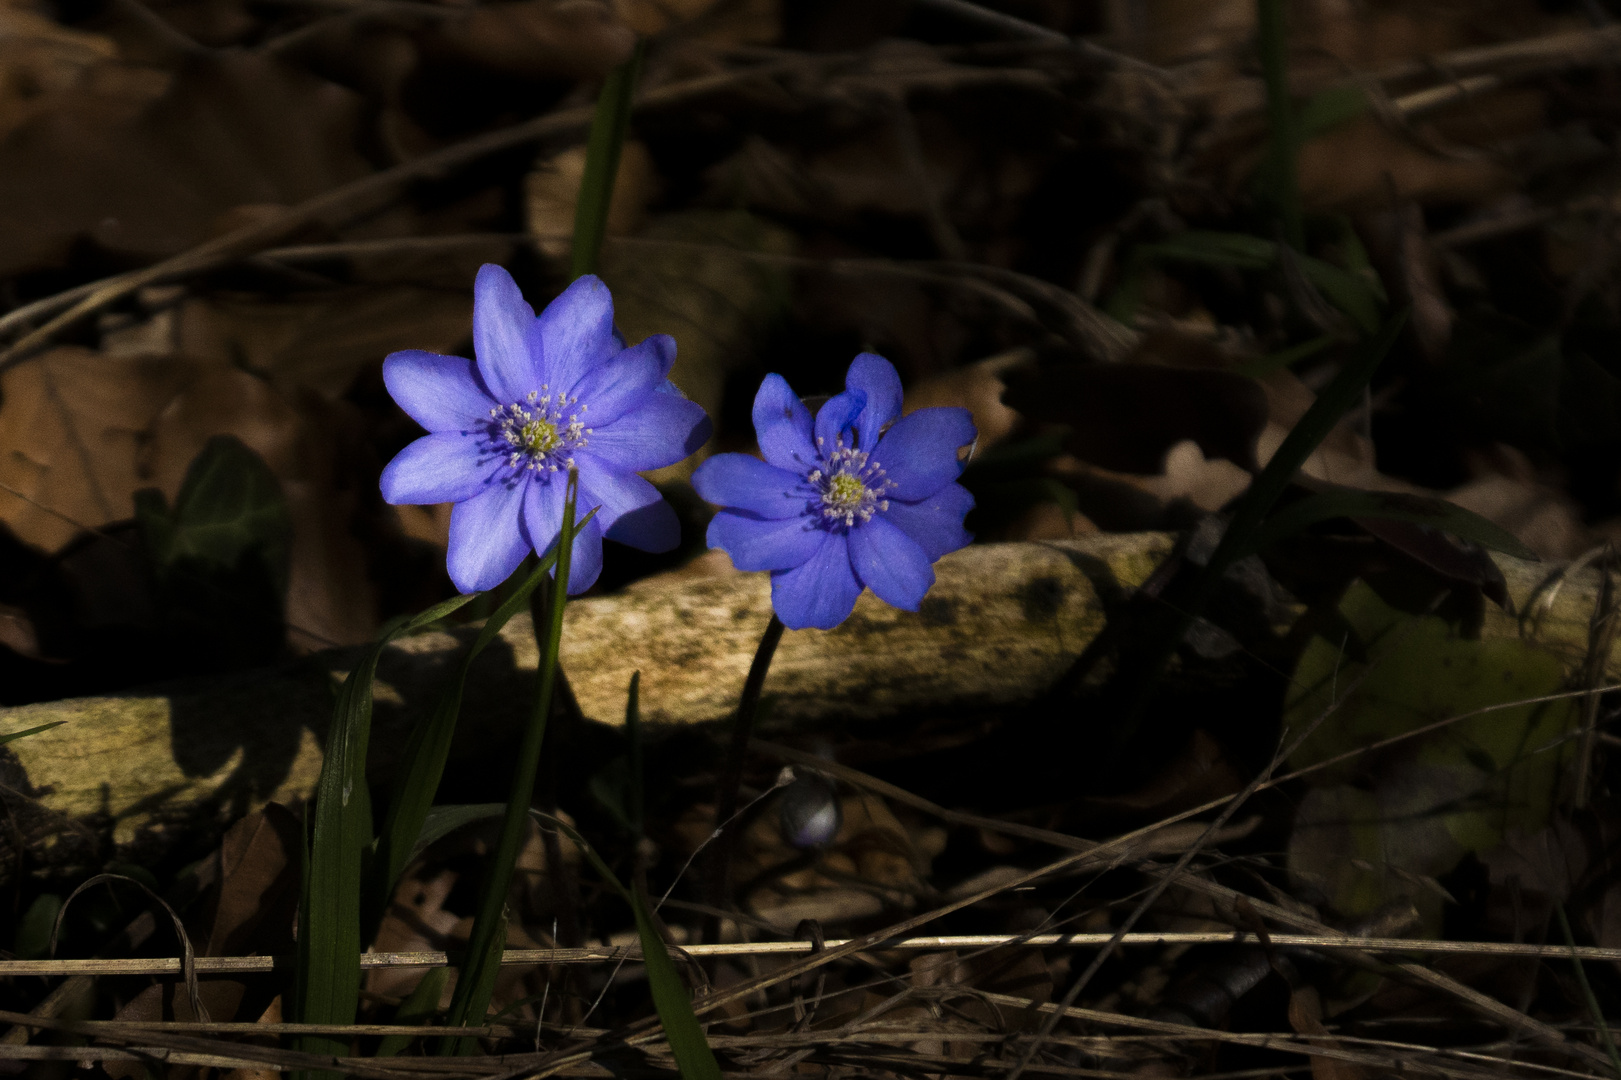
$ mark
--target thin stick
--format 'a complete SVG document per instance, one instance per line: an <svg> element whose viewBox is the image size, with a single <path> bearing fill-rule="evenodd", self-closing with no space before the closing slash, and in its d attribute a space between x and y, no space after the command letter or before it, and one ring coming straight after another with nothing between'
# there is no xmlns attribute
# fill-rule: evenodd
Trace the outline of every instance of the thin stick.
<svg viewBox="0 0 1621 1080"><path fill-rule="evenodd" d="M1418 955L1458 954L1512 958L1567 959L1574 956L1586 961L1621 962L1621 949L1579 945L1574 953L1567 947L1515 943L1354 937L1349 935L1271 933L1269 939L1273 947ZM1011 947L1083 949L1106 946L1116 935L1105 933L1054 933L1031 935L980 934L900 937L865 942L864 951L889 950L920 951ZM0 961L0 977L48 977L68 975L182 975L182 962L176 958L77 959ZM504 966L637 962L642 954L638 945L600 947L504 950L499 961ZM1118 940L1119 947L1145 947L1207 945L1255 946L1262 944L1252 931L1129 933ZM679 953L694 957L716 957L812 954L815 950L809 941L769 941L685 945ZM290 956L196 957L195 970L200 976L291 971L295 959ZM362 954L361 969L444 967L462 962L460 953L423 951ZM431 1030L420 1026L365 1026L365 1032L351 1026L284 1024L280 1028L309 1032L336 1030L381 1034ZM864 939L827 939L824 947L839 948ZM245 1026L260 1033L280 1029L275 1026L251 1024ZM221 1029L218 1024L199 1026L211 1030ZM446 1028L460 1033L478 1029Z"/></svg>

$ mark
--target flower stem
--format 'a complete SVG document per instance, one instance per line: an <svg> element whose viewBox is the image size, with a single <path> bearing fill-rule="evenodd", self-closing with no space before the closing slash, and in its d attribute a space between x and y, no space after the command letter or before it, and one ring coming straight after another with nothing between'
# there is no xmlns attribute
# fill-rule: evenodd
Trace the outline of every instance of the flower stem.
<svg viewBox="0 0 1621 1080"><path fill-rule="evenodd" d="M623 146L627 132L633 96L646 46L645 39L638 42L631 57L611 71L600 94L588 139L587 157L577 200L571 267L571 277L595 272L603 240Z"/></svg>
<svg viewBox="0 0 1621 1080"><path fill-rule="evenodd" d="M718 835L710 862L707 878L708 903L712 908L725 909L730 891L732 863L736 845L736 831L728 827L736 814L747 750L757 716L764 683L785 627L775 612L758 645L744 687L729 746L720 770L716 793L716 828ZM704 939L711 942L719 941L720 923L718 915L710 915L705 922Z"/></svg>
<svg viewBox="0 0 1621 1080"><path fill-rule="evenodd" d="M451 1027L484 1022L505 942L505 903L512 879L515 863L529 828L529 812L547 724L557 684L559 646L570 571L578 482L576 471L569 470L562 524L557 541L555 586L551 589L545 644L540 655L538 691L519 751L512 785L494 858L487 868L481 891L480 904L447 1022ZM440 1053L469 1053L475 1044L472 1038L451 1037L441 1041Z"/></svg>

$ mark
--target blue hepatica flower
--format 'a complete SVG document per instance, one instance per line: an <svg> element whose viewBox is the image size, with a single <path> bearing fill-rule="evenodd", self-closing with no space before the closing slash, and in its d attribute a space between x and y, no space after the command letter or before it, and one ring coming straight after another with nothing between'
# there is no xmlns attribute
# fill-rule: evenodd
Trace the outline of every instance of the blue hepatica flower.
<svg viewBox="0 0 1621 1080"><path fill-rule="evenodd" d="M934 580L933 561L971 542L962 522L974 499L955 481L962 469L958 450L974 441L977 433L966 408L925 408L900 418L902 390L895 368L880 356L863 352L849 367L845 391L823 404L814 418L780 375L768 375L754 399L753 418L763 460L744 454L720 454L702 463L692 480L702 498L723 507L708 526L708 544L726 551L739 570L772 572L773 608L786 627L829 629L846 619L865 586L891 606L915 611Z"/></svg>
<svg viewBox="0 0 1621 1080"><path fill-rule="evenodd" d="M568 469L578 469L577 516L599 510L575 539L568 590L573 593L587 589L600 575L603 536L649 551L667 551L679 544L679 524L673 510L638 472L674 464L696 451L711 429L702 407L684 398L666 378L677 354L673 338L657 334L628 349L615 332L609 289L594 275L578 278L537 317L506 270L487 263L476 276L473 324L475 361L416 350L392 353L384 361L384 381L397 404L428 431L389 462L381 477L382 496L392 504L452 503L447 567L453 583L464 593L486 590L505 581L529 551L544 552L560 534Z"/></svg>

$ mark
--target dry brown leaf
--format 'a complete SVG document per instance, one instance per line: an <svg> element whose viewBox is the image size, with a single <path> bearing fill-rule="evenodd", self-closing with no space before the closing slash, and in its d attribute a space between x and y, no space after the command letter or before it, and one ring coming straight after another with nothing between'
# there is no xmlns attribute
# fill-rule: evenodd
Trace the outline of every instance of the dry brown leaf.
<svg viewBox="0 0 1621 1080"><path fill-rule="evenodd" d="M215 434L234 434L264 459L281 483L293 522L292 564L286 610L290 642L299 648L312 649L368 641L376 624L376 588L367 574L367 552L350 525L372 500L369 493L358 490L343 470L354 450L346 440L359 426L342 405L328 405L309 393L285 393L267 381L239 370L210 368L170 401L150 428L150 485L162 489L172 502L189 464Z"/></svg>
<svg viewBox="0 0 1621 1080"><path fill-rule="evenodd" d="M302 824L287 808L273 802L235 823L222 840L220 851L220 883L210 935L200 955L219 956L274 955L290 948L300 892L300 871L303 843Z"/></svg>
<svg viewBox="0 0 1621 1080"><path fill-rule="evenodd" d="M132 516L132 491L153 484L149 438L160 413L201 373L200 364L168 357L105 357L81 348L63 347L0 375L0 490L0 517L20 539L49 551L57 550L84 527L96 527Z"/></svg>
<svg viewBox="0 0 1621 1080"><path fill-rule="evenodd" d="M774 807L754 819L743 839L734 876L747 892L738 899L757 916L789 932L805 918L815 918L825 926L878 913L888 905L910 906L915 892L923 887L932 858L944 848L944 834L936 829L908 830L881 799L866 792L841 796L842 826L828 849L813 856L794 850L782 840Z"/></svg>
<svg viewBox="0 0 1621 1080"><path fill-rule="evenodd" d="M1292 989L1288 1013L1291 1025L1296 1032L1303 1035L1328 1036L1329 1032L1322 1022L1323 1012L1321 999L1315 986L1306 985ZM1363 1065L1321 1055L1314 1055L1310 1058L1313 1080L1368 1080L1369 1070ZM1318 1045L1326 1047L1337 1047L1336 1039L1328 1038L1312 1040Z"/></svg>
<svg viewBox="0 0 1621 1080"><path fill-rule="evenodd" d="M348 442L359 423L336 418L345 407L325 404L311 394L285 394L266 381L242 371L177 357L109 357L69 346L0 375L0 485L0 518L21 540L54 552L85 528L97 528L132 517L134 490L155 486L173 501L190 463L213 435L234 434L264 458L281 483L294 521L291 584L286 612L295 645L306 648L365 641L376 622L376 595L367 573L367 554L350 526L371 499L350 480L355 452Z"/></svg>
<svg viewBox="0 0 1621 1080"><path fill-rule="evenodd" d="M405 872L380 923L373 947L376 951L441 951L466 947L474 920L444 908L460 877L459 871L446 868L441 860L459 855L487 858L497 825L494 819L456 832L429 852L421 863ZM507 922L507 948L555 947L555 942L538 940L525 931L523 923L549 926L559 904L554 893L555 876L548 872L546 847L537 825L530 821L527 837L518 855L510 905L518 915ZM366 971L365 986L369 992L389 997L407 997L422 979L422 969L377 968ZM497 978L496 1002L520 999L529 980L544 977L544 972L505 967ZM580 865L581 852L567 837L560 837L560 852L572 871ZM448 1004L458 973L452 969L441 1005ZM561 811L558 816L572 824L573 819Z"/></svg>
<svg viewBox="0 0 1621 1080"><path fill-rule="evenodd" d="M38 112L53 107L56 96L76 86L91 67L114 60L117 50L115 43L107 37L64 27L30 3L13 2L0 5L0 138Z"/></svg>
<svg viewBox="0 0 1621 1080"><path fill-rule="evenodd" d="M973 363L954 371L920 380L905 391L904 412L933 407L965 407L972 413L977 432L976 452L983 452L1010 436L1020 421L1019 414L1002 402L1005 373L1029 361L1031 357L1029 350L1017 349Z"/></svg>
<svg viewBox="0 0 1621 1080"><path fill-rule="evenodd" d="M243 204L290 204L372 171L356 148L361 103L351 91L250 52L199 54L180 69L156 100L132 94L127 86L100 89L91 79L58 97L51 108L19 126L0 145L0 199L9 210L0 221L0 273L62 262L73 242L82 238L123 256L146 260L174 254L212 235L222 213Z"/></svg>
<svg viewBox="0 0 1621 1080"><path fill-rule="evenodd" d="M223 1073L223 1080L282 1080L284 1074L278 1070L260 1069L235 1069ZM283 1022L282 999L278 994L255 1021L259 1024L279 1024Z"/></svg>
<svg viewBox="0 0 1621 1080"><path fill-rule="evenodd" d="M1474 456L1475 478L1444 495L1448 501L1472 511L1505 528L1545 559L1574 559L1594 544L1593 533L1583 524L1581 508L1569 494L1539 477L1528 459L1517 449L1499 444L1488 454Z"/></svg>
<svg viewBox="0 0 1621 1080"><path fill-rule="evenodd" d="M263 296L218 294L192 298L153 319L161 328L147 333L159 335L167 318L172 351L197 358L273 375L280 383L312 387L331 400L349 390L359 372L375 364L389 352L409 348L453 354L470 336L472 299L464 288L436 289L403 285L380 287L342 288L280 298Z"/></svg>
<svg viewBox="0 0 1621 1080"><path fill-rule="evenodd" d="M1299 159L1299 186L1303 206L1314 211L1358 211L1387 206L1393 197L1428 204L1438 202L1478 202L1497 197L1517 188L1516 175L1492 158L1444 156L1390 131L1373 118L1360 118L1303 145ZM1518 124L1503 135L1513 135Z"/></svg>
<svg viewBox="0 0 1621 1080"><path fill-rule="evenodd" d="M608 4L584 0L517 0L513 2L473 7L457 19L447 21L436 36L435 46L479 67L508 75L529 78L594 78L629 58L635 43L635 33L615 18Z"/></svg>

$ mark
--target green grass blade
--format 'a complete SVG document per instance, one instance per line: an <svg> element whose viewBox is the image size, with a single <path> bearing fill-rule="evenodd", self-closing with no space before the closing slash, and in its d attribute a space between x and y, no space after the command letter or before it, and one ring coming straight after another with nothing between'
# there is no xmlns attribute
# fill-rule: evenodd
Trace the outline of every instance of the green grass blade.
<svg viewBox="0 0 1621 1080"><path fill-rule="evenodd" d="M1303 417L1299 420L1239 501L1230 524L1201 577L1213 578L1202 590L1206 600L1216 581L1237 559L1254 550L1254 542L1263 521L1300 468L1360 396L1405 325L1409 313L1404 309L1387 320L1378 335L1361 344L1333 381L1322 391Z"/></svg>
<svg viewBox="0 0 1621 1080"><path fill-rule="evenodd" d="M544 823L560 829L577 845L605 881L617 891L631 908L634 915L654 1004L683 1080L720 1080L721 1070L693 1009L689 992L680 977L662 938L657 931L644 898L626 887L577 831L559 819L537 812L533 815Z"/></svg>
<svg viewBox="0 0 1621 1080"><path fill-rule="evenodd" d="M448 1021L452 1027L482 1021L488 1008L505 940L504 907L517 855L525 837L534 784L555 689L564 608L566 603L573 540L578 530L575 519L579 477L571 469L567 485L563 517L556 548L556 573L549 599L545 645L541 652L536 700L518 754L513 782L496 851L483 880L479 907L470 936L469 949L458 979ZM476 1042L469 1038L447 1038L441 1042L440 1053L471 1052Z"/></svg>
<svg viewBox="0 0 1621 1080"><path fill-rule="evenodd" d="M639 838L644 834L644 754L643 735L639 711L639 682L640 674L639 670L632 674L628 689L626 712L626 729L629 742L629 766L625 796L623 800L629 822L635 835Z"/></svg>
<svg viewBox="0 0 1621 1080"><path fill-rule="evenodd" d="M1576 944L1570 923L1562 905L1555 905L1554 911L1558 918L1565 941L1572 952L1572 962L1586 1003L1617 1077L1621 1077L1621 1058L1609 1027L1603 1015L1602 1009L1591 986L1580 958L1576 951Z"/></svg>
<svg viewBox="0 0 1621 1080"><path fill-rule="evenodd" d="M433 842L466 825L476 821L502 816L506 805L499 803L484 804L454 804L431 807L425 816L421 831L414 844L407 862L416 857Z"/></svg>
<svg viewBox="0 0 1621 1080"><path fill-rule="evenodd" d="M371 717L375 671L382 650L393 638L436 622L473 598L460 595L435 606L412 619L393 623L364 654L345 680L339 692L316 791L313 829L300 914L296 999L299 1018L304 1023L349 1024L354 1020L360 985L361 905L365 854L373 839L370 802L364 774ZM345 1053L347 1041L329 1036L308 1036L300 1044L313 1053Z"/></svg>
<svg viewBox="0 0 1621 1080"><path fill-rule="evenodd" d="M467 676L475 660L515 614L526 608L530 595L550 570L556 557L554 552L542 559L523 583L490 616L442 692L432 712L419 720L410 735L402 757L405 766L398 774L390 797L388 816L381 831L368 894L368 923L373 930L405 866L417 849L422 830L444 771L462 702Z"/></svg>
<svg viewBox="0 0 1621 1080"><path fill-rule="evenodd" d="M1255 550L1265 550L1279 540L1299 533L1319 522L1336 518L1367 518L1407 522L1427 526L1522 559L1534 561L1539 557L1509 531L1471 511L1440 499L1402 493L1339 489L1315 493L1292 504L1269 518L1253 540Z"/></svg>
<svg viewBox="0 0 1621 1080"><path fill-rule="evenodd" d="M1405 309L1390 318L1376 337L1362 343L1295 426L1237 503L1232 518L1209 561L1184 585L1175 580L1162 599L1139 661L1123 677L1127 702L1125 716L1111 750L1118 755L1134 736L1149 694L1192 622L1199 615L1215 593L1226 571L1240 558L1253 552L1262 524L1299 469L1360 395L1407 321Z"/></svg>
<svg viewBox="0 0 1621 1080"><path fill-rule="evenodd" d="M1328 348L1337 342L1332 335L1323 335L1276 352L1240 364L1233 369L1239 374L1258 379L1279 370L1287 368Z"/></svg>
<svg viewBox="0 0 1621 1080"><path fill-rule="evenodd" d="M53 721L20 731L0 735L0 745L61 726L68 721Z"/></svg>
<svg viewBox="0 0 1621 1080"><path fill-rule="evenodd" d="M630 115L633 96L644 52L644 43L638 42L632 57L615 68L609 75L599 97L588 139L586 161L577 200L570 274L575 277L595 271L605 233L612 195Z"/></svg>
<svg viewBox="0 0 1621 1080"><path fill-rule="evenodd" d="M425 1023L437 1012L448 979L449 968L429 968L417 986L397 1010L392 1022L398 1025ZM401 1034L392 1034L384 1037L380 1042L375 1053L376 1057L391 1057L397 1055L407 1048L416 1036Z"/></svg>
<svg viewBox="0 0 1621 1080"><path fill-rule="evenodd" d="M1258 0L1258 42L1266 92L1269 127L1269 145L1266 165L1269 171L1270 195L1280 216L1285 240L1297 250L1304 251L1304 233L1297 174L1299 141L1288 80L1287 64L1288 54L1283 0Z"/></svg>

